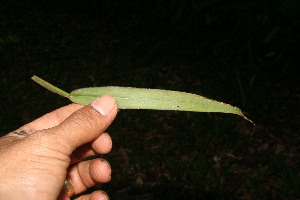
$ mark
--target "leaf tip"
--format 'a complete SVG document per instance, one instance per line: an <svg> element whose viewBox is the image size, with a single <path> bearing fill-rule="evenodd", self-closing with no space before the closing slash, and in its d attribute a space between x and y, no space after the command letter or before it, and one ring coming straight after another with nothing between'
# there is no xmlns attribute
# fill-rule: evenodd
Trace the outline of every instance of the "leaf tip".
<svg viewBox="0 0 300 200"><path fill-rule="evenodd" d="M255 125L255 123L244 115L245 114L240 114L241 118L242 117L249 122L253 124L254 127Z"/></svg>
<svg viewBox="0 0 300 200"><path fill-rule="evenodd" d="M30 78L34 81L43 87L54 93L58 94L62 96L66 97L70 96L68 95L70 94L58 88L53 85L42 79L37 76L34 75Z"/></svg>

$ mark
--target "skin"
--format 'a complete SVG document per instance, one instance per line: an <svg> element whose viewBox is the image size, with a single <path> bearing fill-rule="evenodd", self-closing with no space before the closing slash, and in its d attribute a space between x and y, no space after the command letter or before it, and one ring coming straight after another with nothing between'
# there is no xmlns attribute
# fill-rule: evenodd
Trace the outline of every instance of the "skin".
<svg viewBox="0 0 300 200"><path fill-rule="evenodd" d="M70 199L71 195L82 193L89 188L101 183L109 182L111 178L111 169L108 162L101 158L83 161L82 160L89 157L110 152L112 145L111 137L105 131L115 118L118 110L116 101L110 95L104 95L88 106L84 106L76 104L71 104L47 114L0 138L0 200L5 199L27 199L52 200L56 199L65 200ZM90 194L78 197L77 200L101 200L108 199L107 193L101 191L97 191ZM71 187L64 187L66 178L70 178Z"/></svg>

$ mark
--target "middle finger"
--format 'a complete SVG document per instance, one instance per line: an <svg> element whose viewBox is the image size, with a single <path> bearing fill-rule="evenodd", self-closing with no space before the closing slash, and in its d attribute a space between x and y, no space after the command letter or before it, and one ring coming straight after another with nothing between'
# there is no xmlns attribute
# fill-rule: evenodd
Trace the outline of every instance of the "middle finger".
<svg viewBox="0 0 300 200"><path fill-rule="evenodd" d="M89 188L94 186L100 183L104 183L110 181L111 177L111 168L109 164L106 160L102 159L95 159L93 160L89 160L80 162L74 165L69 169L68 174L69 179L70 177L75 194L78 194L83 192Z"/></svg>

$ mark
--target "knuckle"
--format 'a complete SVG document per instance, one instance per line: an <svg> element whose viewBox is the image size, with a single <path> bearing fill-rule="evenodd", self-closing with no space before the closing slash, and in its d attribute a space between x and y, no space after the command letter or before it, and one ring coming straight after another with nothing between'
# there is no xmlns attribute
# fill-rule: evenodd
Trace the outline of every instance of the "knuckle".
<svg viewBox="0 0 300 200"><path fill-rule="evenodd" d="M75 112L78 112L76 113L74 123L79 126L85 129L87 128L88 129L94 128L99 125L99 118L98 113L96 113L89 109L83 109Z"/></svg>

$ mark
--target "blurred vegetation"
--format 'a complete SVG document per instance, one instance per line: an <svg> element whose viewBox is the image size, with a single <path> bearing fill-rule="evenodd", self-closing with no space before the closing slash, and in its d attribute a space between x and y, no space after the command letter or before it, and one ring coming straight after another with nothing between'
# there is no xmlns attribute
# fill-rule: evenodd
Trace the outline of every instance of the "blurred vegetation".
<svg viewBox="0 0 300 200"><path fill-rule="evenodd" d="M1 2L0 15L1 113L0 117L1 125L0 133L5 134L47 112L67 104L68 100L51 93L32 82L29 78L35 74L67 91L83 87L110 85L170 89L195 93L238 106L256 123L255 127L238 117L224 114L145 111L139 110L121 111L115 122L109 129L114 141L113 151L104 157L110 161L113 171L112 182L97 187L107 191L113 199L244 199L299 199L300 173L299 151L300 147L299 126L299 74L297 74L299 45L299 1L295 0L252 1L192 0L183 1L177 0L137 0L129 1L93 0L89 1L73 0L57 1L13 0Z"/></svg>

